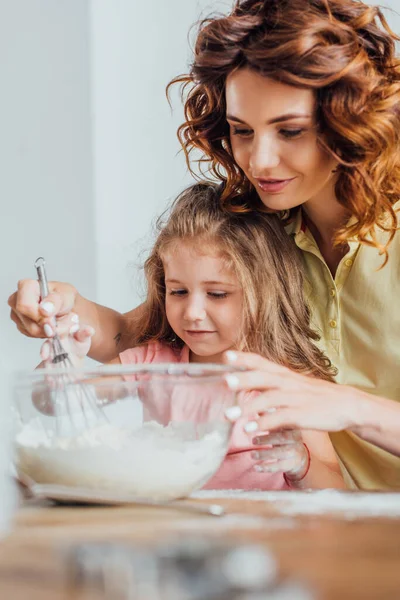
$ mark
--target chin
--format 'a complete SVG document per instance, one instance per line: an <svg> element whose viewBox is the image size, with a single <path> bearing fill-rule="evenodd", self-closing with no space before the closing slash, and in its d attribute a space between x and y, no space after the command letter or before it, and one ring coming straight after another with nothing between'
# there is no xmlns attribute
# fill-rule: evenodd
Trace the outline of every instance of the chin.
<svg viewBox="0 0 400 600"><path fill-rule="evenodd" d="M294 200L292 195L289 197L277 194L259 193L259 197L263 205L267 208L274 211L282 211L289 210L296 207L301 205L303 202L295 201Z"/></svg>

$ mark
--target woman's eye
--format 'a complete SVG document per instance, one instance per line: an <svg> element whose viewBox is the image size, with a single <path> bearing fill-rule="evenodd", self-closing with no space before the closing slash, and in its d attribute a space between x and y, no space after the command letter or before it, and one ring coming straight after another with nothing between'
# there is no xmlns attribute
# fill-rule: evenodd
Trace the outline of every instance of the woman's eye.
<svg viewBox="0 0 400 600"><path fill-rule="evenodd" d="M225 292L208 292L208 295L213 298L218 299L222 299L227 297L229 295Z"/></svg>
<svg viewBox="0 0 400 600"><path fill-rule="evenodd" d="M186 294L187 292L188 291L183 289L179 289L177 290L170 290L170 295L177 296L182 296Z"/></svg>
<svg viewBox="0 0 400 600"><path fill-rule="evenodd" d="M284 137L288 139L291 139L299 137L305 130L301 128L296 128L298 129L282 129L280 130L280 134Z"/></svg>
<svg viewBox="0 0 400 600"><path fill-rule="evenodd" d="M240 128L233 126L231 128L231 134L234 135L243 137L247 137L251 136L253 132L252 131L251 129Z"/></svg>

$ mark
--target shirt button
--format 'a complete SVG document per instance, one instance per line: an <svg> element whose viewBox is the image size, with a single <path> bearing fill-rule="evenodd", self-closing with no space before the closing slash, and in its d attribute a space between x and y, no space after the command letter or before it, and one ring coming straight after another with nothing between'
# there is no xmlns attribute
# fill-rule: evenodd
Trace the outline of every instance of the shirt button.
<svg viewBox="0 0 400 600"><path fill-rule="evenodd" d="M333 287L330 291L330 295L332 298L336 296L336 292L334 288Z"/></svg>
<svg viewBox="0 0 400 600"><path fill-rule="evenodd" d="M347 267L351 267L353 263L353 260L351 259L346 259L345 262L345 266Z"/></svg>
<svg viewBox="0 0 400 600"><path fill-rule="evenodd" d="M329 326L332 328L336 328L337 324L336 320L332 320L329 322Z"/></svg>

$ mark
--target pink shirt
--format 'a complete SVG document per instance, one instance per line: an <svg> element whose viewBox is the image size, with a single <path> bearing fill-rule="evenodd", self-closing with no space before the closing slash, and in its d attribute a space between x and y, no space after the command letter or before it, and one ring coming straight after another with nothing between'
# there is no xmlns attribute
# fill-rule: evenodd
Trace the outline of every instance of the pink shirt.
<svg viewBox="0 0 400 600"><path fill-rule="evenodd" d="M243 426L249 418L241 418L235 422L232 432L228 452L219 470L203 489L215 489L276 490L289 489L281 473L274 474L260 473L254 470L255 462L251 455L251 451L263 449L261 446L254 446L251 441L252 435L245 432ZM119 355L122 364L153 363L189 363L189 348L185 345L179 353L164 344L156 342L126 350ZM243 394L239 400L239 404L246 402L256 394L254 393ZM174 414L174 420L181 418L190 419L191 415L182 412L182 416ZM159 419L168 422L170 415L157 415ZM202 415L208 407L202 402ZM162 411L162 407L157 407L157 412ZM192 416L192 420L196 419L197 414Z"/></svg>

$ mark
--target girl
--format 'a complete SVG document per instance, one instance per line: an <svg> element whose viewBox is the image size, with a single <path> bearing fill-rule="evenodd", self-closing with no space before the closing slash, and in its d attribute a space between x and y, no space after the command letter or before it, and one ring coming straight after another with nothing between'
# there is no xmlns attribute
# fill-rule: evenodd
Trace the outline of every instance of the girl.
<svg viewBox="0 0 400 600"><path fill-rule="evenodd" d="M328 380L332 379L330 364L312 342L318 338L310 328L308 311L303 298L303 278L297 250L275 215L261 215L251 212L243 216L230 213L221 207L221 186L198 184L185 191L176 201L166 222L159 222L159 233L154 247L145 265L148 293L129 348L113 361L121 364L163 362L219 363L227 350L234 349L256 352L298 372ZM256 455L249 436L252 430L239 420L235 425L228 455L220 470L208 486L212 488L277 489L292 487L344 487L339 467L327 434L308 431L303 437L297 432L282 431L267 437ZM91 331L82 328L80 339L70 338L69 352L83 358L89 348ZM256 393L243 395L241 401L243 407ZM41 357L48 359L49 346L45 344ZM192 416L173 414L174 421ZM228 409L233 416L238 407ZM162 413L162 406L155 409Z"/></svg>

